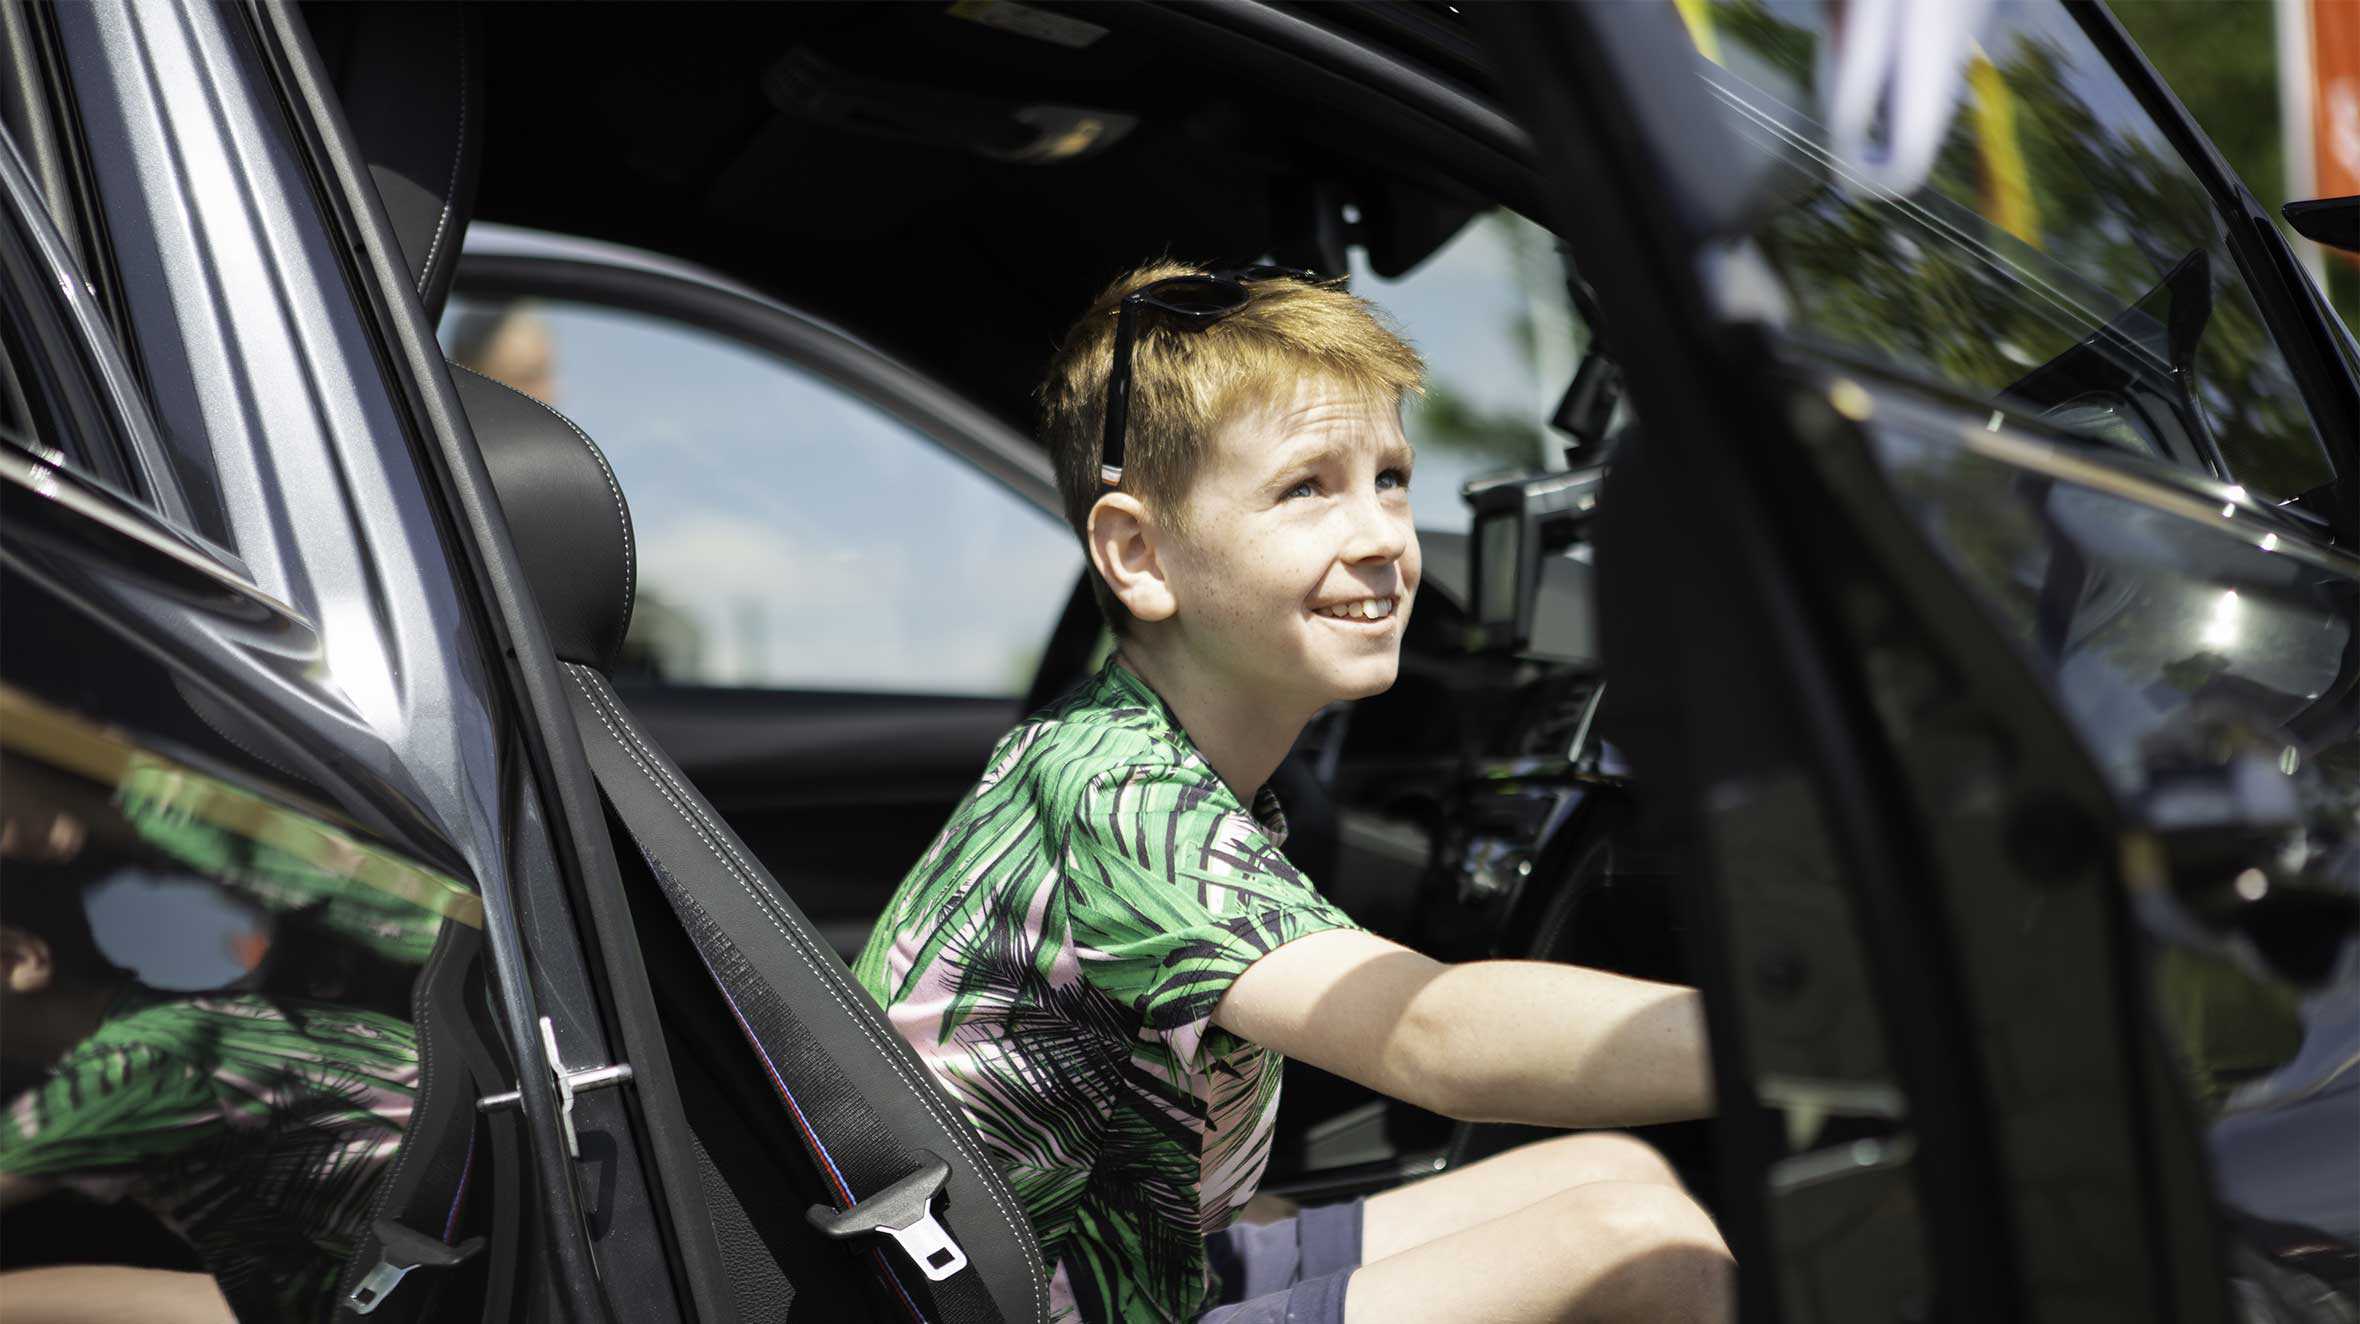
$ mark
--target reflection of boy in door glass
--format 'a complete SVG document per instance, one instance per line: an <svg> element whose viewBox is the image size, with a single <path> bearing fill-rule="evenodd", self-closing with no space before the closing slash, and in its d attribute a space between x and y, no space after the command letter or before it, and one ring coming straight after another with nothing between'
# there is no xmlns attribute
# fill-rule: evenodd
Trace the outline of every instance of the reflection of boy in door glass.
<svg viewBox="0 0 2360 1324"><path fill-rule="evenodd" d="M548 322L527 304L519 302L466 308L454 319L448 337L451 361L549 405L556 402L556 346Z"/></svg>
<svg viewBox="0 0 2360 1324"><path fill-rule="evenodd" d="M381 962L431 940L434 915L407 930L386 920L387 900L360 886L186 813L158 812L174 800L132 793L133 774L112 797L100 786L13 758L0 765L10 853L0 885L0 1048L9 1100L0 1123L0 1205L67 1190L100 1202L130 1199L189 1242L239 1316L287 1318L324 1315L342 1266L365 1234L368 1210L409 1120L418 1072L417 1040L408 1022L381 1011L261 992L270 925L252 931L262 945L231 946L222 986L197 994L163 992L141 981L190 924L207 892L247 908L281 897L312 918L308 935L358 957L371 931L384 942L368 959ZM93 899L128 876L152 881L151 905L107 910ZM59 815L78 823L71 855L56 848ZM266 889L240 888L267 861ZM94 1286L123 1270L89 1268Z"/></svg>
<svg viewBox="0 0 2360 1324"><path fill-rule="evenodd" d="M351 962L357 954L400 965L402 988L389 1003L398 1007L406 998L408 980L430 954L441 925L436 915L385 891L356 883L348 875L362 860L358 852L310 860L273 842L225 829L193 812L186 788L194 784L203 793L204 779L154 767L134 767L123 776L116 798L122 819L148 844L275 916L271 987L300 995L385 1003L294 981L284 969L301 939L314 933L338 950L339 984L350 987ZM267 952L259 952L246 965L253 968Z"/></svg>

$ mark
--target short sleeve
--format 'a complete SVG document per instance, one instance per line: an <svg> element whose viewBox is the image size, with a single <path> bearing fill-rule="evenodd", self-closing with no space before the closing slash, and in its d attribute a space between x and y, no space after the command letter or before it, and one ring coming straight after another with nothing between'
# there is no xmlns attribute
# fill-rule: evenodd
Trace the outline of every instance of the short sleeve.
<svg viewBox="0 0 2360 1324"><path fill-rule="evenodd" d="M143 1169L205 1140L220 1113L210 1074L191 1061L144 1044L108 1042L102 1037L71 1051L46 1080L15 1098L0 1121L0 1173L54 1180L100 1199L118 1198Z"/></svg>
<svg viewBox="0 0 2360 1324"><path fill-rule="evenodd" d="M1164 1037L1185 1066L1196 1067L1211 1012L1236 978L1266 953L1311 933L1357 926L1292 866L1255 820L1209 775L1171 767L1133 767L1102 775L1084 791L1063 851L1069 921L1080 973L1090 984L1137 1014L1146 1027Z"/></svg>

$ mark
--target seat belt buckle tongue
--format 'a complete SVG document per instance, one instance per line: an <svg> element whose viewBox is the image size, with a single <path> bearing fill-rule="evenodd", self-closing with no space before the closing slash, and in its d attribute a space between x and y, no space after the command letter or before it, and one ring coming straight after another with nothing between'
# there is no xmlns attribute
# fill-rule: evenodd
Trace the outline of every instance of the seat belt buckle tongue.
<svg viewBox="0 0 2360 1324"><path fill-rule="evenodd" d="M480 1236L471 1237L455 1247L390 1219L380 1219L372 1226L381 1252L378 1263L366 1273L346 1299L354 1314L366 1315L375 1311L413 1270L421 1267L448 1268L464 1262L480 1251L486 1240Z"/></svg>
<svg viewBox="0 0 2360 1324"><path fill-rule="evenodd" d="M348 1304L355 1314L366 1315L372 1313L394 1290L415 1265L397 1265L386 1259L380 1259L348 1296Z"/></svg>
<svg viewBox="0 0 2360 1324"><path fill-rule="evenodd" d="M920 1221L906 1227L886 1227L882 1229L897 1243L930 1281L939 1281L951 1277L967 1266L967 1257L929 1208L921 1211Z"/></svg>
<svg viewBox="0 0 2360 1324"><path fill-rule="evenodd" d="M933 1212L932 1203L947 1182L949 1165L929 1150L916 1150L922 1161L915 1171L884 1189L856 1202L850 1209L838 1210L823 1204L812 1205L806 1216L811 1225L835 1240L879 1233L890 1236L929 1281L942 1281L967 1267L968 1258Z"/></svg>

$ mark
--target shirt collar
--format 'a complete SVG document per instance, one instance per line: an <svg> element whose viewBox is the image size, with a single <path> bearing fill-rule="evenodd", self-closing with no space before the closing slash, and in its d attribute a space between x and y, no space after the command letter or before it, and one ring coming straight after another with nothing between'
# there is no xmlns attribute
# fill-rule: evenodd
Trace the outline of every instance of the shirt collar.
<svg viewBox="0 0 2360 1324"><path fill-rule="evenodd" d="M1167 737L1181 750L1184 759L1202 768L1234 803L1234 794L1211 767L1161 696L1140 676L1115 655L1110 655L1100 669L1098 698L1115 706L1137 706L1152 715ZM1279 796L1267 782L1255 791L1248 812L1275 847L1283 848L1290 829Z"/></svg>

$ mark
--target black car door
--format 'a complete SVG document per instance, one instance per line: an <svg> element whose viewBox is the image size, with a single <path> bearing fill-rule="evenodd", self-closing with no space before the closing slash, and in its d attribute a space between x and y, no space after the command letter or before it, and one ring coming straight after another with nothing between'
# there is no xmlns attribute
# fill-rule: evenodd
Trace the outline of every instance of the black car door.
<svg viewBox="0 0 2360 1324"><path fill-rule="evenodd" d="M33 808L54 848L7 879L121 887L119 947L93 932L103 964L136 977L85 1047L109 1074L104 1089L60 1086L121 1144L69 1156L112 1170L80 1188L105 1199L135 1194L204 1258L247 1317L323 1317L331 1309L415 1319L438 1308L490 1317L679 1318L704 1304L718 1275L662 1041L649 1033L646 986L627 928L578 926L614 883L600 824L554 752L555 675L473 451L456 444L455 405L376 192L300 20L289 6L9 6L9 66L35 81L5 103L9 377L5 414L8 806ZM104 1064L118 1009L194 1029ZM630 1065L575 1098L568 1063ZM85 1262L119 1253L111 1232L76 1248ZM325 1031L345 1036L338 1052L302 1047ZM312 1133L337 1117L375 1134ZM12 1077L10 1106L36 1109Z"/></svg>
<svg viewBox="0 0 2360 1324"><path fill-rule="evenodd" d="M1079 550L1058 519L1047 459L1000 422L849 335L710 274L609 246L478 226L441 337L454 361L533 394L570 415L599 440L632 511L639 567L631 630L614 678L631 709L847 958L1015 719L1080 566Z"/></svg>
<svg viewBox="0 0 2360 1324"><path fill-rule="evenodd" d="M2355 713L2352 360L2266 222L2100 9L2004 3L1946 70L1844 70L1816 5L1498 9L1472 14L1535 114L1575 259L1592 276L1641 420L1602 492L1598 560L1606 666L1625 705L1615 730L1643 775L1679 799L1720 1084L1723 1203L1749 1320L2348 1319L2355 1238L2353 1041ZM1833 85L1860 73L1934 108L1932 136L1905 143L1895 110L1876 153L1848 150L1825 107Z"/></svg>

